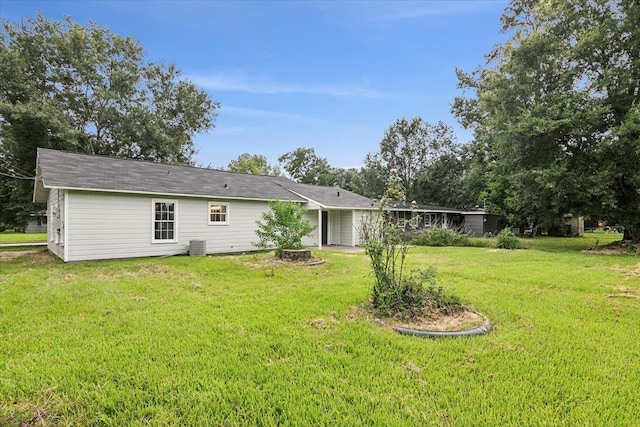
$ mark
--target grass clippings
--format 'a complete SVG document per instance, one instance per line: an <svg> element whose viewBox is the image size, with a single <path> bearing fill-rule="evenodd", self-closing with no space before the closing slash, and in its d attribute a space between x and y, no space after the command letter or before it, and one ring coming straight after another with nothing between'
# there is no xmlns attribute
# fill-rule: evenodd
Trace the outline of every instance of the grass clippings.
<svg viewBox="0 0 640 427"><path fill-rule="evenodd" d="M55 394L56 388L54 387L41 392L35 401L31 401L21 398L16 399L10 403L0 402L0 426L33 427L44 427L56 424L58 417L56 412L61 405L61 401Z"/></svg>

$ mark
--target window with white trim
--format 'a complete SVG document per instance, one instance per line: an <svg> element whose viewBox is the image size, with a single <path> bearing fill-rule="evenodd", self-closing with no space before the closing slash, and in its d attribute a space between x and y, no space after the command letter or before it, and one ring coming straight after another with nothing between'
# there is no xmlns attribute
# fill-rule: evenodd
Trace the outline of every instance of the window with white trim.
<svg viewBox="0 0 640 427"><path fill-rule="evenodd" d="M436 214L431 214L427 213L425 214L424 215L424 227L427 228L431 228L435 226L436 224Z"/></svg>
<svg viewBox="0 0 640 427"><path fill-rule="evenodd" d="M225 225L229 224L229 207L228 203L212 202L208 202L208 216L209 214L208 223L210 225Z"/></svg>
<svg viewBox="0 0 640 427"><path fill-rule="evenodd" d="M153 200L153 221L152 242L156 243L169 242L177 242L177 227L176 223L177 207L177 202L172 200Z"/></svg>

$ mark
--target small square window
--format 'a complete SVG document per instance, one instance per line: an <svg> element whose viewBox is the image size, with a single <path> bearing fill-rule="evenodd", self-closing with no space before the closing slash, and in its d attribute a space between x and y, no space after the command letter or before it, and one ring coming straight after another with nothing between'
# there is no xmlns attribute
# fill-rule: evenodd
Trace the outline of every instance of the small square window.
<svg viewBox="0 0 640 427"><path fill-rule="evenodd" d="M225 225L229 223L229 205L225 203L209 202L209 209L208 216L209 214L208 223L211 225Z"/></svg>

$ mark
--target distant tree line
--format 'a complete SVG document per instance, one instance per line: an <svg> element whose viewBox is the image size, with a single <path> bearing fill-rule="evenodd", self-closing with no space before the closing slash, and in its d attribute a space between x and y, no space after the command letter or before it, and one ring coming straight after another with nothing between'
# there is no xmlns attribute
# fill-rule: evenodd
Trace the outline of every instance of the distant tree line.
<svg viewBox="0 0 640 427"><path fill-rule="evenodd" d="M640 24L640 2L636 0L511 0L500 21L510 38L487 54L485 64L470 72L456 70L460 94L450 108L463 126L473 131L472 143L458 144L451 128L441 122L431 123L419 117L398 119L382 134L378 151L366 154L360 168L334 168L311 147L301 147L281 155L277 165L270 165L264 155L245 153L227 165L229 171L273 175L285 174L299 182L318 185L335 185L375 199L382 195L391 170L395 170L406 190L406 201L467 209L482 206L505 217L510 224L525 227L538 226L552 233L561 233L564 214L580 215L592 221L602 219L624 226L625 238L640 241ZM0 40L0 224L21 224L35 207L30 203L37 146L166 162L194 164L193 136L213 128L218 105L203 91L184 79L174 64L146 63L139 43L94 24L84 27L70 20L48 21L41 15L18 24L3 22Z"/></svg>
<svg viewBox="0 0 640 427"><path fill-rule="evenodd" d="M284 170L296 180L313 184L338 185L370 197L381 195L390 169L395 169L404 183L407 201L463 208L482 206L505 217L510 224L522 227L539 227L553 234L562 234L565 215L583 216L594 224L599 218L623 226L625 239L640 241L640 24L640 3L636 0L511 0L502 17L503 29L511 38L487 54L485 64L470 72L457 70L458 86L464 93L453 101L452 110L462 125L474 132L473 142L464 146L457 144L450 129L442 123L431 124L419 118L396 120L384 134L378 152L368 154L361 169L332 168L310 148L301 148L280 157Z"/></svg>
<svg viewBox="0 0 640 427"><path fill-rule="evenodd" d="M366 155L361 168L343 168L331 166L326 158L320 157L313 148L301 147L281 155L278 159L279 165L271 166L263 155L244 153L228 164L227 170L238 172L277 175L283 172L295 181L308 184L329 186L334 185L374 199L379 197L383 194L391 170L395 170L402 181L408 201L466 208L474 207L477 200L475 189L466 187L464 181L465 172L470 162L466 148L456 142L452 129L441 122L433 125L417 117L410 119L403 118L396 120L384 134L379 146L379 151Z"/></svg>

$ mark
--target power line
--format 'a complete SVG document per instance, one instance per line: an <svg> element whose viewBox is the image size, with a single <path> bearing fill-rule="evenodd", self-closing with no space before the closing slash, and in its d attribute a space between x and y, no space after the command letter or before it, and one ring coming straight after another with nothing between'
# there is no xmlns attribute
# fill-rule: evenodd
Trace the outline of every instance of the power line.
<svg viewBox="0 0 640 427"><path fill-rule="evenodd" d="M34 180L38 178L40 177L30 177L15 175L14 173L14 175L6 173L0 171L0 175L2 175L10 178L26 180Z"/></svg>
<svg viewBox="0 0 640 427"><path fill-rule="evenodd" d="M11 172L18 173L22 176L27 177L31 174L17 167L10 165L7 161L0 158L0 163L3 163L5 168Z"/></svg>

